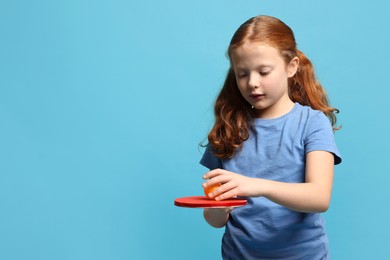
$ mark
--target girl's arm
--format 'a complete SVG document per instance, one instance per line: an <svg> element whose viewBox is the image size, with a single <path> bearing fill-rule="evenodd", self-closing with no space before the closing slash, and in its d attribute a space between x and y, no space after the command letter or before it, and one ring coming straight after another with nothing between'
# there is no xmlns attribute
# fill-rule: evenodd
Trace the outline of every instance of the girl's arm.
<svg viewBox="0 0 390 260"><path fill-rule="evenodd" d="M210 195L218 200L222 200L236 196L243 196L256 197L263 196L281 205L296 211L303 212L325 212L329 207L332 189L334 168L334 157L331 153L324 151L313 151L306 154L306 170L304 183L290 183L280 182L257 178L252 178L224 170L218 169L206 173L203 177L210 180L203 184L204 187L220 182L224 184Z"/></svg>

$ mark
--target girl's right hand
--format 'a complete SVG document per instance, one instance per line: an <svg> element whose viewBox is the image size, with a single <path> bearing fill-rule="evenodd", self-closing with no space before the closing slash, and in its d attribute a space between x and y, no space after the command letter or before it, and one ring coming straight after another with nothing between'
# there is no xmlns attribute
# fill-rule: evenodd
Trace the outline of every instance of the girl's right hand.
<svg viewBox="0 0 390 260"><path fill-rule="evenodd" d="M220 228L226 225L230 215L230 212L235 208L231 207L227 207L225 208L205 208L204 211L204 217L207 222L212 226L216 228Z"/></svg>

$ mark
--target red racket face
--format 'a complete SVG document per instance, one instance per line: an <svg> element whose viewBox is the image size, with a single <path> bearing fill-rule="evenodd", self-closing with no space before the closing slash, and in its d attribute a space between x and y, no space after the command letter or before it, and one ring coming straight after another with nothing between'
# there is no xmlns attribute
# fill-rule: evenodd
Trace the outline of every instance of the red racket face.
<svg viewBox="0 0 390 260"><path fill-rule="evenodd" d="M198 208L214 208L233 207L244 206L248 202L244 199L230 199L218 201L211 199L208 198L204 196L190 196L192 197L187 197L179 198L175 199L174 204L177 206L181 207Z"/></svg>

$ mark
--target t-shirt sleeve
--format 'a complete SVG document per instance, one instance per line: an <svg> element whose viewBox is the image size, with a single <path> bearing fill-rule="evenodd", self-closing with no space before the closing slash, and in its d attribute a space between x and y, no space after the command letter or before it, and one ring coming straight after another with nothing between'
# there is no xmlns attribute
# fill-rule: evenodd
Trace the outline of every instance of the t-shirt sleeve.
<svg viewBox="0 0 390 260"><path fill-rule="evenodd" d="M210 169L211 170L219 168L222 168L222 164L221 159L218 158L214 156L211 150L211 146L209 144L206 148L205 152L203 155L203 156L200 161L200 164Z"/></svg>
<svg viewBox="0 0 390 260"><path fill-rule="evenodd" d="M334 133L330 122L323 112L319 112L312 117L308 125L307 129L307 133L305 143L305 152L308 153L308 152L321 150L322 151L328 151L334 155L334 161L335 165L341 163L342 159L339 151L337 147L335 142Z"/></svg>

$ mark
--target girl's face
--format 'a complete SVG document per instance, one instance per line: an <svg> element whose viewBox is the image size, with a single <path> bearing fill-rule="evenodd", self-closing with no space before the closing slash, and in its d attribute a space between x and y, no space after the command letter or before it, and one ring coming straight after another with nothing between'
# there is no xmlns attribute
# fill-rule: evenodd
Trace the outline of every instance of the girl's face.
<svg viewBox="0 0 390 260"><path fill-rule="evenodd" d="M287 66L278 49L268 45L256 42L252 43L249 42L242 45L233 50L231 54L231 59L236 78L237 83L239 90L246 101L256 109L255 115L259 118L275 118L283 115L289 112L293 108L294 104L289 97L288 92L288 78L293 77L297 70L299 62L297 57L293 58Z"/></svg>

